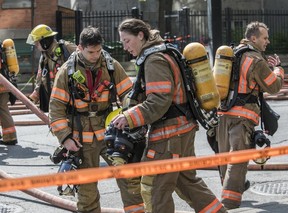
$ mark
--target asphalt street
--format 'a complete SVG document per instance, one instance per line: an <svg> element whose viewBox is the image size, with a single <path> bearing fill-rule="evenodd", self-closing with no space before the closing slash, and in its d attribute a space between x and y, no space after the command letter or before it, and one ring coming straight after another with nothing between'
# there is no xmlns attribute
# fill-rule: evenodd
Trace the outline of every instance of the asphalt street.
<svg viewBox="0 0 288 213"><path fill-rule="evenodd" d="M13 177L21 177L57 173L59 166L52 163L49 158L50 154L53 153L58 144L56 137L53 136L46 125L31 125L29 126L16 126L19 143L15 146L8 146L0 145L0 170ZM272 170L259 170L253 169L249 170L247 177L251 183L251 187L244 193L242 205L239 209L228 211L231 212L259 212L264 213L269 212L278 213L287 212L288 206L288 177L287 173L288 155L273 157L267 162L267 165L284 165L284 167L276 167ZM25 213L43 212L48 213L63 213L71 211L60 208L21 191L12 191L8 192L0 192L0 212ZM284 146L288 145L287 133L288 117L287 108L288 100L281 101L269 101L273 109L281 115L279 122L279 129L273 137L269 137L273 147ZM119 190L114 179L108 179L99 181L99 188L101 195L101 204L103 208L115 208L115 212L122 207ZM221 195L221 187L219 175L216 169L198 170L198 175L200 175L219 199ZM205 131L201 127L195 140L196 152L198 156L206 156L214 154L206 141ZM191 208L175 194L174 199L177 212L194 212ZM13 116L15 121L31 121L40 120L36 115L30 114ZM52 186L37 189L47 193L59 197L56 186ZM75 197L64 196L60 197L72 201L76 201ZM249 165L255 165L252 160ZM106 166L103 161L102 166Z"/></svg>

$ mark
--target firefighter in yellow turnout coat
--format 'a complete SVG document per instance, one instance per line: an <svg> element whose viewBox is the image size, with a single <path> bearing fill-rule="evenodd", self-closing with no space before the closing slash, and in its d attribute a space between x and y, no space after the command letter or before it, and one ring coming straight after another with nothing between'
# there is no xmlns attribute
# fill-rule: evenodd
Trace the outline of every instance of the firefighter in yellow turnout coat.
<svg viewBox="0 0 288 213"><path fill-rule="evenodd" d="M102 48L103 39L98 29L91 27L86 27L80 35L80 43L76 52L74 52L65 64L61 68L57 74L52 91L49 110L50 122L53 131L58 138L60 143L64 145L66 149L82 153L81 157L83 161L79 168L86 168L99 167L100 155L110 165L112 165L106 154L107 147L103 141L105 129L105 118L112 109L111 99L113 95L109 85L114 84L114 91L121 101L131 89L132 83L120 63L111 58L114 70L111 76L109 73L107 60L104 56L105 51ZM77 207L79 212L100 213L101 211L99 200L100 196L97 187L97 183L84 184L79 186ZM116 179L120 190L125 212L143 212L143 203L140 192L140 185L130 188L126 179Z"/></svg>
<svg viewBox="0 0 288 213"><path fill-rule="evenodd" d="M178 111L176 105L185 105L187 98L184 90L184 86L178 66L173 58L165 54L158 52L150 55L144 62L144 79L141 80L144 85L146 98L142 103L130 108L117 117L112 121L116 128L122 129L126 126L133 128L149 124L150 126L148 137L148 143L143 156L142 161L150 161L195 156L194 147L195 134L199 127L193 119L189 119L182 113ZM176 190L180 197L187 201L192 208L197 212L226 212L225 208L210 190L201 178L197 177L195 170L190 170L147 176L143 176L141 180L141 192L145 206L145 212L162 213L173 213L175 210L172 193ZM149 29L151 27L139 19L127 19L120 24L118 29L124 48L134 56L139 56L136 60L138 60L143 52L149 48L164 42L158 31Z"/></svg>
<svg viewBox="0 0 288 213"><path fill-rule="evenodd" d="M284 77L284 72L283 68L279 66L280 62L278 56L274 57L269 57L267 62L267 60L263 53L269 43L268 29L265 24L257 22L252 22L247 27L245 35L247 37L240 42L240 46L247 45L251 45L255 49L244 53L241 59L240 67L240 76L238 90L239 97L242 98L249 96L245 104L236 104L229 110L227 112L219 110L218 112L220 119L216 134L219 148L219 152L231 152L241 150L250 149L251 136L254 131L254 127L259 124L260 112L258 101L259 92L267 92L271 94L278 92L282 86ZM243 192L248 188L245 186L248 161L244 163L236 164L230 164L221 167L221 173L223 180L222 202L227 209L232 209L240 207Z"/></svg>

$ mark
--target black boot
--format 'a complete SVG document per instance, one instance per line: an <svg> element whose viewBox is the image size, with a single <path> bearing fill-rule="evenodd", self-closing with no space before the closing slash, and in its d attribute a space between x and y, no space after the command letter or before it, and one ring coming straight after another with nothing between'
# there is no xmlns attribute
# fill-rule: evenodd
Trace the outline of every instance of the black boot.
<svg viewBox="0 0 288 213"><path fill-rule="evenodd" d="M4 142L3 140L0 140L0 144L5 145L16 145L18 142L16 138L15 140L7 141Z"/></svg>
<svg viewBox="0 0 288 213"><path fill-rule="evenodd" d="M248 180L246 180L244 186L244 191L248 190L250 187L250 181Z"/></svg>

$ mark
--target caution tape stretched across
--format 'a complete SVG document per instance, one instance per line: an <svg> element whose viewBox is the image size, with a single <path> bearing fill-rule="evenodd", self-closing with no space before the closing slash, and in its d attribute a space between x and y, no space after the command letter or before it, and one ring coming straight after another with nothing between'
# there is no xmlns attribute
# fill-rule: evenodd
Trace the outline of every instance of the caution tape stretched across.
<svg viewBox="0 0 288 213"><path fill-rule="evenodd" d="M268 148L260 150L254 150L236 151L232 153L222 153L211 156L195 157L190 157L157 161L129 164L121 166L87 169L83 169L76 171L71 171L63 173L52 174L19 178L7 179L0 179L0 192L15 190L25 190L25 189L67 184L81 184L99 181L99 180L111 178L128 178L146 175L160 174L164 173L180 171L194 169L205 168L213 166L246 162L253 159L270 157L275 156L288 154L288 146L282 146L284 147Z"/></svg>

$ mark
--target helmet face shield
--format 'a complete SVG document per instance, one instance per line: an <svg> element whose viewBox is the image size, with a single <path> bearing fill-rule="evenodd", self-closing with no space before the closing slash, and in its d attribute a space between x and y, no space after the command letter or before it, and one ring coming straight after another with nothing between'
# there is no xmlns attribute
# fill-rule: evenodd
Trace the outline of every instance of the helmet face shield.
<svg viewBox="0 0 288 213"><path fill-rule="evenodd" d="M35 41L34 40L33 35L29 34L27 39L26 42L26 43L31 45L35 45Z"/></svg>
<svg viewBox="0 0 288 213"><path fill-rule="evenodd" d="M48 50L51 45L52 44L54 40L54 36L50 37L44 38L39 41L41 46L44 50Z"/></svg>

